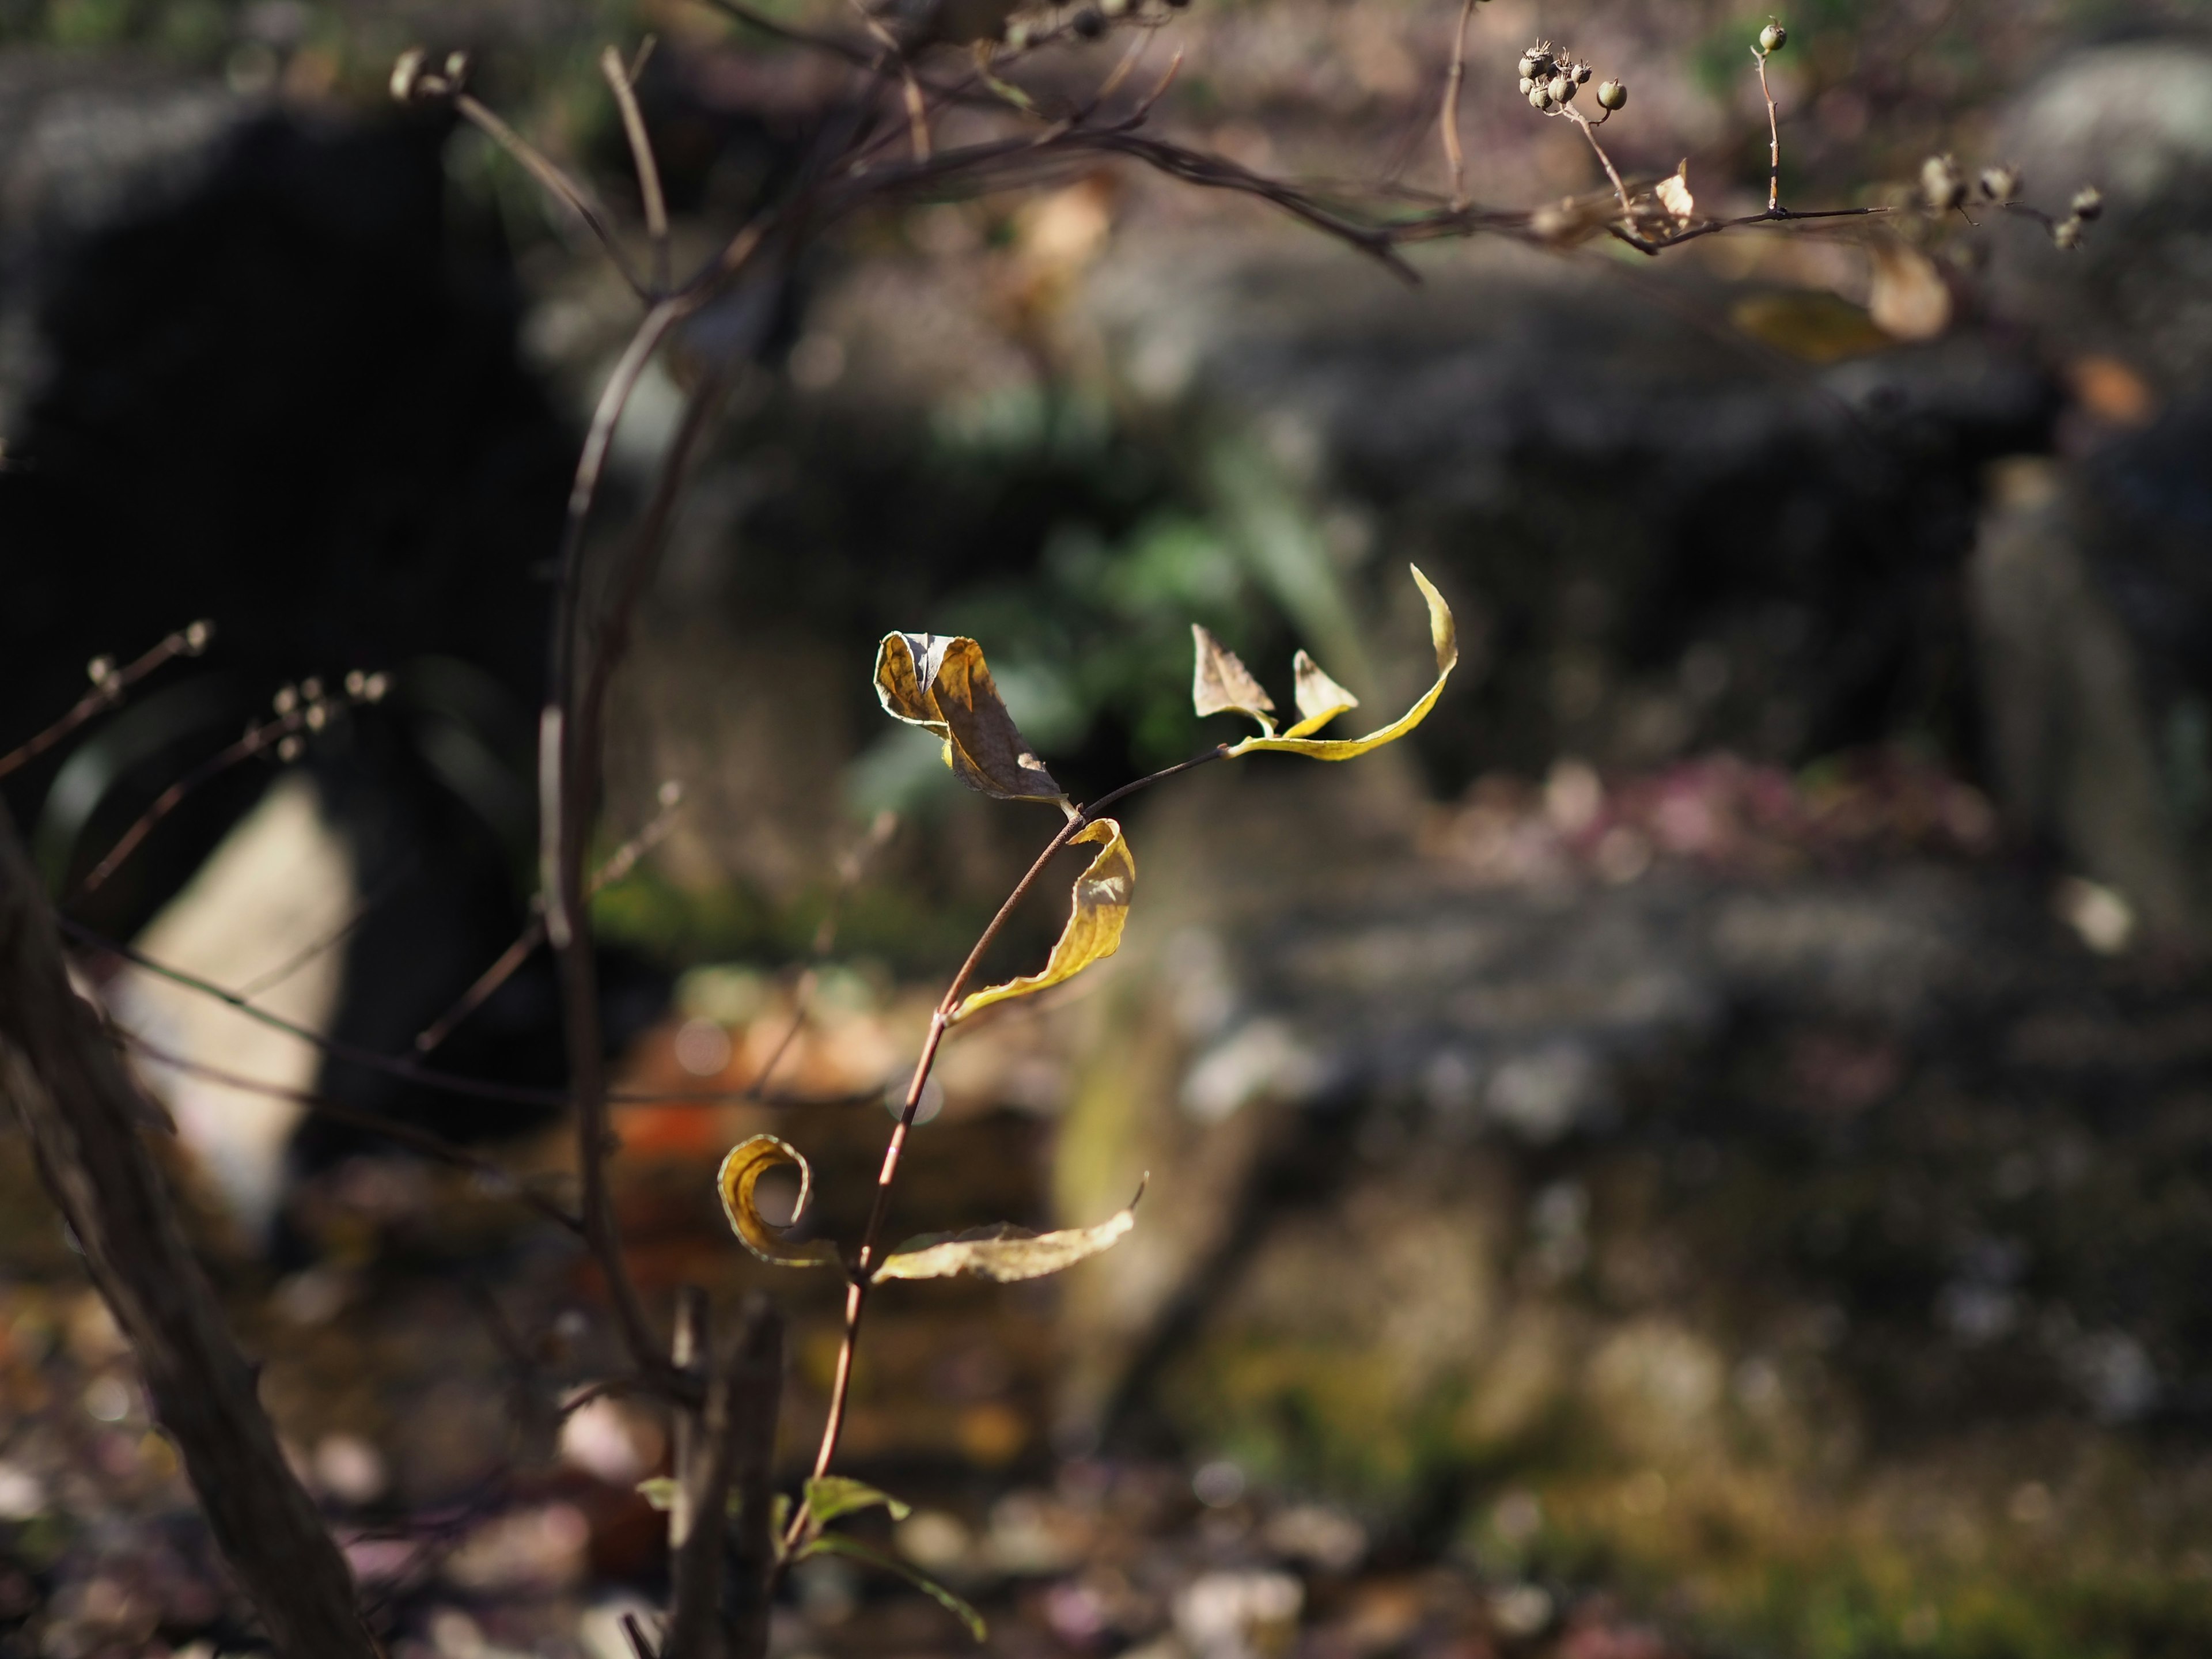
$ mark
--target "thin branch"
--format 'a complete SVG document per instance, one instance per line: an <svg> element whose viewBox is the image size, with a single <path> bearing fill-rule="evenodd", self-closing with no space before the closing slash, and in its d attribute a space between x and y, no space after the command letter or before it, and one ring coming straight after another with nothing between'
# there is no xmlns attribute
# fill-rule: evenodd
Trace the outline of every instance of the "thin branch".
<svg viewBox="0 0 2212 1659"><path fill-rule="evenodd" d="M544 187L577 214L595 235L621 277L640 299L651 301L653 293L633 270L603 211L567 173L487 106L467 92L455 92L453 100L457 110L501 147Z"/></svg>
<svg viewBox="0 0 2212 1659"><path fill-rule="evenodd" d="M428 1054L442 1044L458 1026L483 1006L520 968L546 937L544 897L542 893L532 897L531 918L519 935L448 1010L417 1036L413 1045L416 1054ZM682 799L680 788L672 781L662 786L663 811L601 864L587 884L586 897L594 896L606 887L627 878L640 860L669 834Z"/></svg>
<svg viewBox="0 0 2212 1659"><path fill-rule="evenodd" d="M1459 103L1465 68L1465 38L1475 0L1462 0L1454 39L1453 51L1439 117L1440 132L1452 183L1451 200L1455 208L1464 209L1469 204L1465 190L1465 168L1459 133Z"/></svg>
<svg viewBox="0 0 2212 1659"><path fill-rule="evenodd" d="M57 927L82 945L113 955L160 977L225 1005L259 1024L294 1037L339 1062L387 1075L406 1083L452 1095L557 1109L570 1106L573 1097L561 1090L501 1083L427 1066L409 1057L387 1055L335 1039L247 1000L234 990L155 958L130 945L108 938L64 915L57 917ZM878 1097L874 1093L817 1097L757 1096L750 1091L613 1091L606 1097L617 1104L708 1106L757 1100L775 1106L860 1103Z"/></svg>
<svg viewBox="0 0 2212 1659"><path fill-rule="evenodd" d="M668 222L659 173L635 89L635 70L627 68L614 46L604 47L599 65L619 108L639 186L648 237L653 251L653 289L657 293L666 294L672 284ZM636 63L641 69L652 48L653 40L649 35L640 49Z"/></svg>
<svg viewBox="0 0 2212 1659"><path fill-rule="evenodd" d="M433 1160L468 1170L483 1179L495 1190L512 1196L572 1233L581 1234L581 1221L558 1203L527 1186L514 1173L493 1160L474 1153L433 1133L386 1115L344 1105L321 1095L251 1078L183 1056L112 1022L110 1028L117 1038L157 1065L244 1092L295 1103L319 1116L374 1133Z"/></svg>
<svg viewBox="0 0 2212 1659"><path fill-rule="evenodd" d="M130 690L148 676L178 656L199 656L213 635L212 624L204 619L170 635L130 665L118 671L106 658L94 664L94 688L59 720L0 758L0 780L44 754L99 714L119 706Z"/></svg>
<svg viewBox="0 0 2212 1659"><path fill-rule="evenodd" d="M238 996L249 1001L290 979L313 963L345 941L377 910L416 877L419 860L411 858L400 872L362 900L342 924L277 965L238 988Z"/></svg>
<svg viewBox="0 0 2212 1659"><path fill-rule="evenodd" d="M1630 198L1620 174L1595 132L1593 124L1570 104L1560 111L1578 126L1595 153L1613 186L1624 216L1632 222L1632 210Z"/></svg>
<svg viewBox="0 0 2212 1659"><path fill-rule="evenodd" d="M1770 214L1778 211L1778 173L1779 164L1778 117L1776 101L1770 89L1766 72L1767 53L1754 44L1751 49L1755 60L1759 82L1770 120L1770 191L1767 209Z"/></svg>

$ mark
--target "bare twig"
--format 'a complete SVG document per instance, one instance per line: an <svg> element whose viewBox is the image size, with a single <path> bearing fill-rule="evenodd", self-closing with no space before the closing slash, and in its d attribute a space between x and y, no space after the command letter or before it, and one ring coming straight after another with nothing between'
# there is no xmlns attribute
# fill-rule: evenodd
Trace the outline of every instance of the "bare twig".
<svg viewBox="0 0 2212 1659"><path fill-rule="evenodd" d="M185 1239L166 1186L132 1127L137 1103L129 1080L94 1016L72 991L49 908L9 823L0 814L0 1083L29 1133L43 1181L68 1224L94 1285L130 1343L158 1420L178 1448L216 1542L281 1653L293 1659L377 1659L378 1650L356 1609L351 1575L309 1496L289 1467L257 1396L254 1377Z"/></svg>
<svg viewBox="0 0 2212 1659"><path fill-rule="evenodd" d="M1778 176L1779 157L1778 108L1767 81L1766 64L1769 53L1755 44L1752 48L1756 64L1759 85L1770 120L1770 191L1767 209L1770 214L1778 211Z"/></svg>
<svg viewBox="0 0 2212 1659"><path fill-rule="evenodd" d="M3 778L44 754L99 714L120 705L131 689L159 668L179 656L198 656L212 637L212 623L202 620L173 633L125 667L117 670L106 658L93 664L94 688L59 720L0 758L0 778Z"/></svg>
<svg viewBox="0 0 2212 1659"><path fill-rule="evenodd" d="M1464 209L1469 204L1465 190L1465 167L1459 132L1459 101L1464 76L1466 33L1476 0L1462 0L1454 38L1454 45L1439 119L1439 127L1451 180L1451 199L1454 208Z"/></svg>
<svg viewBox="0 0 2212 1659"><path fill-rule="evenodd" d="M415 1053L426 1055L442 1044L458 1026L484 1004L519 969L547 936L543 894L533 896L531 918L520 934L448 1009L415 1038ZM680 787L672 781L662 786L662 811L600 865L587 886L588 897L627 878L641 859L670 833L682 799Z"/></svg>
<svg viewBox="0 0 2212 1659"><path fill-rule="evenodd" d="M581 1221L561 1205L529 1187L511 1170L428 1131L386 1115L343 1105L319 1094L263 1081L183 1056L119 1025L110 1027L119 1040L159 1066L245 1092L290 1102L319 1116L371 1133L434 1160L471 1171L483 1179L492 1190L510 1195L571 1232L581 1234Z"/></svg>
<svg viewBox="0 0 2212 1659"><path fill-rule="evenodd" d="M325 701L315 681L303 682L306 696L289 686L279 694L277 719L248 728L242 737L204 761L166 788L84 878L78 890L80 897L100 888L161 823L198 789L236 765L274 749L281 759L293 759L300 751L302 732L321 730L335 709L380 700L387 684L385 675L348 675L342 696Z"/></svg>
<svg viewBox="0 0 2212 1659"><path fill-rule="evenodd" d="M616 49L611 46L603 48L599 67L616 100L622 118L641 193L642 209L653 254L653 289L665 295L672 285L668 222L659 173L635 89L636 70L626 67ZM653 37L647 37L635 62L641 69L653 47Z"/></svg>
<svg viewBox="0 0 2212 1659"><path fill-rule="evenodd" d="M1629 195L1618 172L1607 152L1595 135L1593 124L1570 104L1561 111L1578 126L1592 147L1613 186L1624 216L1632 218L1632 210Z"/></svg>
<svg viewBox="0 0 2212 1659"><path fill-rule="evenodd" d="M653 290L637 276L617 239L603 210L561 168L473 95L461 90L453 94L455 109L511 155L539 184L570 208L592 232L623 279L641 299L652 300Z"/></svg>

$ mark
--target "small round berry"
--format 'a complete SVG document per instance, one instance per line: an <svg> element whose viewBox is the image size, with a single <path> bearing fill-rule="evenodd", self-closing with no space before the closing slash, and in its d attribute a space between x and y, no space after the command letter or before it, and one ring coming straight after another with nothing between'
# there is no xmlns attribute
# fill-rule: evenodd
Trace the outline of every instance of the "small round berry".
<svg viewBox="0 0 2212 1659"><path fill-rule="evenodd" d="M1523 75L1519 81L1519 90L1524 97L1534 88L1535 83L1529 76Z"/></svg>
<svg viewBox="0 0 2212 1659"><path fill-rule="evenodd" d="M1788 33L1785 26L1778 21L1770 21L1762 29L1759 36L1759 45L1763 53L1771 54L1782 49L1787 43Z"/></svg>
<svg viewBox="0 0 2212 1659"><path fill-rule="evenodd" d="M1628 94L1625 83L1617 80L1607 80L1601 84L1597 92L1597 99L1600 105L1608 112L1618 111L1626 106Z"/></svg>
<svg viewBox="0 0 2212 1659"><path fill-rule="evenodd" d="M1519 59L1518 69L1520 78L1525 81L1534 79L1540 61L1534 53L1526 53Z"/></svg>
<svg viewBox="0 0 2212 1659"><path fill-rule="evenodd" d="M2081 221L2093 221L2101 215L2104 206L2101 192L2093 185L2085 185L2075 194L2070 204L2071 213Z"/></svg>
<svg viewBox="0 0 2212 1659"><path fill-rule="evenodd" d="M1550 94L1545 87L1533 85L1527 96L1531 106L1540 111L1547 108L1551 102Z"/></svg>
<svg viewBox="0 0 2212 1659"><path fill-rule="evenodd" d="M1591 77L1593 72L1589 64L1578 63L1574 66L1573 76L1577 83L1587 83Z"/></svg>
<svg viewBox="0 0 2212 1659"><path fill-rule="evenodd" d="M1551 82L1551 90L1555 100L1562 104L1571 102L1578 92L1578 84L1572 77L1563 76Z"/></svg>

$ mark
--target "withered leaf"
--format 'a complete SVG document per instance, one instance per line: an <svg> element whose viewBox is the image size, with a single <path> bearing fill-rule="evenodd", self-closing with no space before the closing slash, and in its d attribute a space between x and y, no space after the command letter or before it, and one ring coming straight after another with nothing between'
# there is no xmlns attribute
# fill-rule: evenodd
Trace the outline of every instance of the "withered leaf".
<svg viewBox="0 0 2212 1659"><path fill-rule="evenodd" d="M1202 717L1221 713L1241 713L1255 720L1266 733L1273 733L1275 726L1270 716L1274 706L1270 696L1237 657L1202 626L1191 624L1196 653L1192 698L1196 713Z"/></svg>
<svg viewBox="0 0 2212 1659"><path fill-rule="evenodd" d="M763 1133L752 1136L732 1149L723 1160L718 1176L718 1188L726 1215L740 1242L762 1260L778 1265L798 1267L835 1264L839 1259L835 1246L825 1241L793 1246L787 1244L779 1230L760 1214L754 1191L761 1176L775 1167L792 1166L799 1170L800 1185L790 1225L794 1225L805 1216L811 1192L811 1169L803 1156L780 1138Z"/></svg>
<svg viewBox="0 0 2212 1659"><path fill-rule="evenodd" d="M969 994L949 1017L952 1024L994 1003L1031 994L1060 984L1117 951L1133 895L1135 875L1133 858L1116 819L1100 817L1071 836L1068 845L1084 842L1103 843L1102 849L1073 883L1070 915L1042 971Z"/></svg>
<svg viewBox="0 0 2212 1659"><path fill-rule="evenodd" d="M950 1236L926 1235L908 1241L887 1255L872 1276L873 1280L937 1279L967 1274L1005 1283L1038 1278L1056 1273L1109 1249L1133 1229L1134 1208L1143 1194L1142 1185L1128 1206L1094 1227L1036 1233L1005 1223Z"/></svg>
<svg viewBox="0 0 2212 1659"><path fill-rule="evenodd" d="M1679 222L1686 224L1695 216L1695 200L1686 179L1686 158L1679 165L1677 173L1660 181L1656 191L1657 199L1668 214Z"/></svg>
<svg viewBox="0 0 2212 1659"><path fill-rule="evenodd" d="M1929 256L1893 236L1875 236L1868 244L1873 266L1868 309L1875 325L1891 338L1911 341L1931 339L1943 333L1952 319L1954 301L1940 270Z"/></svg>
<svg viewBox="0 0 2212 1659"><path fill-rule="evenodd" d="M943 740L945 761L963 784L985 794L1005 799L1059 800L1064 794L1023 738L995 687L980 646L970 637L896 633L884 636L874 674L881 705L893 717L928 730Z"/></svg>
<svg viewBox="0 0 2212 1659"><path fill-rule="evenodd" d="M1418 726L1435 704L1458 659L1455 623L1442 596L1417 566L1408 568L1426 603L1438 676L1425 695L1401 718L1364 737L1354 739L1324 739L1300 735L1257 736L1246 738L1226 751L1232 757L1249 753L1271 751L1293 753L1320 760L1341 761L1357 757L1397 739Z"/></svg>
<svg viewBox="0 0 2212 1659"><path fill-rule="evenodd" d="M1322 671L1302 648L1294 657L1295 700L1301 718L1283 734L1289 737L1304 737L1320 730L1338 714L1358 706L1358 698Z"/></svg>

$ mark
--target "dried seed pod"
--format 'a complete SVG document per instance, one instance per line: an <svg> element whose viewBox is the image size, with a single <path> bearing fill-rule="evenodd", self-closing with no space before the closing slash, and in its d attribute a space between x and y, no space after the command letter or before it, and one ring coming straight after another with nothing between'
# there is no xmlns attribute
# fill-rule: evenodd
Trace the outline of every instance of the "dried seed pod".
<svg viewBox="0 0 2212 1659"><path fill-rule="evenodd" d="M1966 183L1954 158L1947 155L1929 157L1923 163L1920 180L1924 201L1930 212L1943 213L1957 208L1963 203L1966 193Z"/></svg>
<svg viewBox="0 0 2212 1659"><path fill-rule="evenodd" d="M2079 246L2083 238L2083 222L2079 216L2072 216L2057 224L2051 230L2052 241L2059 249L2070 251Z"/></svg>
<svg viewBox="0 0 2212 1659"><path fill-rule="evenodd" d="M1553 82L1551 89L1554 99L1563 105L1572 100L1579 91L1578 83L1571 77L1564 76Z"/></svg>
<svg viewBox="0 0 2212 1659"><path fill-rule="evenodd" d="M1608 112L1616 112L1624 107L1627 100L1627 88L1623 82L1609 79L1600 85L1596 94L1599 104Z"/></svg>
<svg viewBox="0 0 2212 1659"><path fill-rule="evenodd" d="M1130 0L1097 0L1098 8L1103 15L1109 20L1116 19L1127 14L1130 9Z"/></svg>
<svg viewBox="0 0 2212 1659"><path fill-rule="evenodd" d="M1540 111L1547 109L1552 102L1550 93L1545 87L1533 86L1527 96L1531 106Z"/></svg>
<svg viewBox="0 0 2212 1659"><path fill-rule="evenodd" d="M2021 179L2019 171L2007 165L1984 168L1978 178L1982 192L1992 201L2008 202L2018 198L2021 186Z"/></svg>
<svg viewBox="0 0 2212 1659"><path fill-rule="evenodd" d="M1078 35L1087 40L1097 40L1106 32L1106 21L1098 10L1092 7L1087 6L1076 12L1071 26Z"/></svg>
<svg viewBox="0 0 2212 1659"><path fill-rule="evenodd" d="M111 655L103 654L93 658L87 665L88 679L95 686L104 685L116 673L116 663Z"/></svg>
<svg viewBox="0 0 2212 1659"><path fill-rule="evenodd" d="M290 763L297 760L304 751L304 744L301 738L295 734L283 738L276 746L276 753L279 762Z"/></svg>
<svg viewBox="0 0 2212 1659"><path fill-rule="evenodd" d="M296 688L288 684L279 689L271 700L274 711L280 715L288 715L299 706L299 696Z"/></svg>
<svg viewBox="0 0 2212 1659"><path fill-rule="evenodd" d="M210 621L200 620L191 623L184 632L184 645L186 654L195 656L202 654L212 639L214 633L214 625Z"/></svg>
<svg viewBox="0 0 2212 1659"><path fill-rule="evenodd" d="M1787 43L1788 33L1785 26L1778 20L1771 20L1761 30L1758 39L1762 54L1771 54L1782 49Z"/></svg>
<svg viewBox="0 0 2212 1659"><path fill-rule="evenodd" d="M1524 82L1533 80L1540 65L1540 59L1533 53L1524 53L1518 62L1518 71L1520 78Z"/></svg>
<svg viewBox="0 0 2212 1659"><path fill-rule="evenodd" d="M415 47L402 52L395 62L389 84L390 94L394 100L404 103L411 101L416 95L426 53L422 48Z"/></svg>
<svg viewBox="0 0 2212 1659"><path fill-rule="evenodd" d="M2073 216L2082 222L2093 221L2101 216L2104 206L2101 192L2094 185L2085 185L2075 193L2070 203L2070 210Z"/></svg>
<svg viewBox="0 0 2212 1659"><path fill-rule="evenodd" d="M1534 87L1534 80L1524 74L1520 77L1518 85L1520 93L1525 97Z"/></svg>
<svg viewBox="0 0 2212 1659"><path fill-rule="evenodd" d="M1579 83L1587 83L1591 77L1593 71L1590 65L1585 63L1578 63L1574 66L1573 74L1574 79Z"/></svg>

